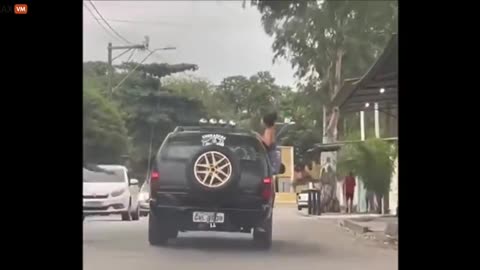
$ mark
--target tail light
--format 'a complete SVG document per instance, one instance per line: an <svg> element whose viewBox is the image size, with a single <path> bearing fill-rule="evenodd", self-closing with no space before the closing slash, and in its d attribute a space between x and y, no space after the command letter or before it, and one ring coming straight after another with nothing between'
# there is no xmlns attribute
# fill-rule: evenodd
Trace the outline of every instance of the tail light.
<svg viewBox="0 0 480 270"><path fill-rule="evenodd" d="M262 194L262 198L267 201L271 199L273 194L272 189L272 179L269 177L263 179Z"/></svg>
<svg viewBox="0 0 480 270"><path fill-rule="evenodd" d="M151 181L151 183L158 181L160 179L160 175L158 171L152 171L150 179Z"/></svg>

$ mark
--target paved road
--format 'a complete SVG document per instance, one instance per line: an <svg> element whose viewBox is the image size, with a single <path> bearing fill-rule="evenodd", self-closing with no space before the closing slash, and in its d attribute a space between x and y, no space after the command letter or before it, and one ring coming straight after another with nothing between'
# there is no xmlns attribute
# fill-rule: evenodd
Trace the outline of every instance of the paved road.
<svg viewBox="0 0 480 270"><path fill-rule="evenodd" d="M236 270L253 270L258 269L267 270L300 270L307 269L346 270L350 269L389 270L398 268L398 256L395 250L379 247L370 243L366 240L356 238L339 227L334 220L314 220L299 216L294 208L280 207L275 209L274 218L274 240L272 250L266 252L253 248L250 234L229 234L204 232L180 233L178 239L174 240L166 247L151 247L147 241L147 219L143 217L141 221L123 222L117 217L87 218L84 223L84 270L151 270L168 269L191 270L215 269Z"/></svg>

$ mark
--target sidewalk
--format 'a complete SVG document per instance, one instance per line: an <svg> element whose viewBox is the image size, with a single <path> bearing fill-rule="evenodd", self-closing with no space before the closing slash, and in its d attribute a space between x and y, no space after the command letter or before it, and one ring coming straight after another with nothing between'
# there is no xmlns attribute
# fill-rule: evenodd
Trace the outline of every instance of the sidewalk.
<svg viewBox="0 0 480 270"><path fill-rule="evenodd" d="M365 233L369 232L378 233L383 233L389 238L396 240L398 240L398 217L383 217L369 218L356 218L346 219L341 222L341 225L357 233Z"/></svg>
<svg viewBox="0 0 480 270"><path fill-rule="evenodd" d="M386 239L398 240L398 218L393 215L369 214L353 214L331 213L324 213L319 216L310 216L304 211L296 212L301 216L307 217L310 219L333 219L340 220L340 225L358 234L373 233L377 235L384 235Z"/></svg>

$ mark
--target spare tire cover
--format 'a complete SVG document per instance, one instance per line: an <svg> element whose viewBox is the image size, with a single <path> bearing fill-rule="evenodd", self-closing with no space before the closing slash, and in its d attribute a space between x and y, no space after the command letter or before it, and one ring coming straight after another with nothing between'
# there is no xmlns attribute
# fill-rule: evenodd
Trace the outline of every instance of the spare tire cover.
<svg viewBox="0 0 480 270"><path fill-rule="evenodd" d="M211 145L202 148L194 154L188 162L186 168L186 173L187 179L192 190L211 192L224 191L237 185L241 173L239 160L237 157L229 148L216 145Z"/></svg>

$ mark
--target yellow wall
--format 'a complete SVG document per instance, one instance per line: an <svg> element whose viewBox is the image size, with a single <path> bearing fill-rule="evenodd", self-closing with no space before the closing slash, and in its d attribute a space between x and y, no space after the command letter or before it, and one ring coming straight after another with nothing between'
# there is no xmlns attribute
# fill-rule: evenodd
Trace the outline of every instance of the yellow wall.
<svg viewBox="0 0 480 270"><path fill-rule="evenodd" d="M320 164L316 164L315 162L312 162L312 169L310 170L307 165L305 169L308 173L309 173L311 177L315 179L319 179L320 178L321 166Z"/></svg>
<svg viewBox="0 0 480 270"><path fill-rule="evenodd" d="M285 173L277 176L283 178L287 178L293 181L294 164L293 161L294 158L293 153L293 147L289 146L279 146L279 147L281 151L281 161L283 165L284 163L285 169Z"/></svg>
<svg viewBox="0 0 480 270"><path fill-rule="evenodd" d="M278 204L296 204L296 194L294 193L276 193L275 196L275 203Z"/></svg>

